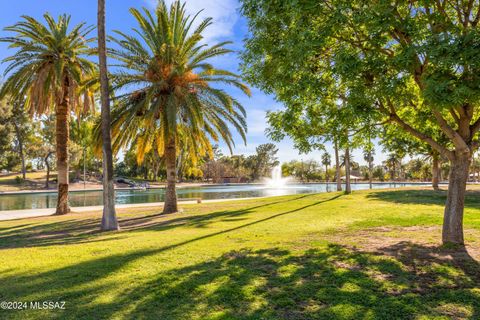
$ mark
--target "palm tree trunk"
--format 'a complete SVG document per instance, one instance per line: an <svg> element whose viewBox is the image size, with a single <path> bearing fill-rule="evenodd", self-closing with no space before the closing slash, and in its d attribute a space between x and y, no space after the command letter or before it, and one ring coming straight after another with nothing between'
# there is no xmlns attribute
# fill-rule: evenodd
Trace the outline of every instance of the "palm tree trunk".
<svg viewBox="0 0 480 320"><path fill-rule="evenodd" d="M171 137L165 149L165 159L167 178L167 184L166 188L164 208L163 213L166 214L173 213L178 211L177 203L176 186L176 137Z"/></svg>
<svg viewBox="0 0 480 320"><path fill-rule="evenodd" d="M63 89L63 96L61 102L56 109L56 144L58 192L56 215L60 215L67 214L70 210L68 199L69 177L69 162L68 164L69 157L68 152L69 130L69 108L70 104L69 97L69 80L67 76L64 80Z"/></svg>
<svg viewBox="0 0 480 320"><path fill-rule="evenodd" d="M105 0L98 0L98 17L97 15L98 31L99 61L100 67L101 101L101 123L102 135L103 157L103 206L104 204L101 229L105 231L110 230L119 230L115 209L115 195L113 179L113 166L111 138L111 128L109 92L108 76L106 55L105 22Z"/></svg>
<svg viewBox="0 0 480 320"><path fill-rule="evenodd" d="M336 139L334 139L334 145L335 157L336 175L337 191L342 191L341 178L340 165L339 152L338 147L338 143Z"/></svg>

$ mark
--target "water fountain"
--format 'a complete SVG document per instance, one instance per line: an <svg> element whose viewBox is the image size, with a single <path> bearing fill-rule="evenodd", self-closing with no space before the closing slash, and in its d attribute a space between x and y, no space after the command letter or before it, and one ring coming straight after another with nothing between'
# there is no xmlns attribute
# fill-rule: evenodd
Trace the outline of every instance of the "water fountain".
<svg viewBox="0 0 480 320"><path fill-rule="evenodd" d="M266 186L269 188L283 188L289 179L290 178L282 178L282 170L280 165L279 165L271 169L271 178L267 178L266 181Z"/></svg>

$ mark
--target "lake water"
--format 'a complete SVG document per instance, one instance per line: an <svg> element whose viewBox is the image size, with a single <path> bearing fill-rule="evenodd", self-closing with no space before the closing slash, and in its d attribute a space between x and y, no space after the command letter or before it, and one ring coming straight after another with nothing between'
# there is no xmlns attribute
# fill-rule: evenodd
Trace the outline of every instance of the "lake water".
<svg viewBox="0 0 480 320"><path fill-rule="evenodd" d="M318 193L332 191L336 191L336 184L331 184L320 183L316 184L289 184L279 188L271 188L264 185L255 184L233 185L222 185L181 188L177 189L178 198L200 198L205 200L212 199L225 199L299 194ZM10 194L0 195L0 211L9 210L31 209L42 208L55 208L58 195L54 192L46 192L44 193ZM116 191L116 204L130 204L160 202L164 201L165 189L149 189L147 190L120 190ZM70 206L75 207L102 205L102 191L75 191L70 193ZM423 184L417 183L377 183L373 184L373 189L394 188L409 186L428 185L428 183ZM368 189L368 184L364 183L356 183L352 185L352 190L357 190Z"/></svg>

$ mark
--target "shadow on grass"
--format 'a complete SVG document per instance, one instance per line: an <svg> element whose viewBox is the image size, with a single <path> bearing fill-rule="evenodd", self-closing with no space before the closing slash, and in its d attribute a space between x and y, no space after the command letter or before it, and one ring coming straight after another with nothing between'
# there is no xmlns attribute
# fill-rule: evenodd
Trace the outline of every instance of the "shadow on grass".
<svg viewBox="0 0 480 320"><path fill-rule="evenodd" d="M37 293L36 298L42 300L65 300L67 309L41 312L36 310L7 312L6 315L19 319L28 316L39 319L48 315L63 319L104 319L117 318L140 319L202 319L206 318L225 319L408 319L439 316L455 319L480 319L479 281L480 265L463 250L455 251L401 242L394 245L382 248L374 254L355 250L339 245L331 245L298 253L275 248L254 251L248 250L232 251L209 261L167 271L159 270L148 278L132 279L126 283L100 281L115 273L126 272L124 266L136 264L135 268L142 267L142 263L134 260L159 253L164 249L145 251L96 259L37 275L1 277L0 296L1 300L24 301L33 293Z"/></svg>
<svg viewBox="0 0 480 320"><path fill-rule="evenodd" d="M102 241L109 241L122 238L122 232L117 233L113 236L108 238L100 238L103 234L99 229L101 220L100 217L96 219L92 218L88 219L75 219L63 221L57 221L38 225L7 228L0 230L0 249L23 247L34 247L83 243ZM212 223L224 221L231 222L235 220L239 221L248 214L265 207L279 205L298 200L306 199L313 196L313 194L309 194L283 200L268 202L252 207L243 208L236 210L224 210L211 213L198 215L180 214L176 214L175 217L161 214L152 214L144 216L129 218L120 218L119 221L122 231L143 230L151 230L162 231L181 226L200 228L204 228ZM229 230L234 230L276 217L284 214L296 212L315 205L338 198L340 194L329 199L311 203L303 207L300 201L298 207L280 214L275 214L265 219L255 221ZM273 213L279 210L272 210Z"/></svg>
<svg viewBox="0 0 480 320"><path fill-rule="evenodd" d="M445 190L438 191L430 190L393 190L389 191L370 192L367 196L367 198L390 202L402 204L410 204L433 205L445 205L447 194ZM480 208L480 191L470 191L472 190L466 192L466 196L465 207L469 207Z"/></svg>

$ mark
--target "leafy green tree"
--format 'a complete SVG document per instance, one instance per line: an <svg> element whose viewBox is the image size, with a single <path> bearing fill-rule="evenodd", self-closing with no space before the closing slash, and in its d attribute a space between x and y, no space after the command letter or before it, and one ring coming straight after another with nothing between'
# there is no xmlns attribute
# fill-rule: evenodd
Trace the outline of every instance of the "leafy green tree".
<svg viewBox="0 0 480 320"><path fill-rule="evenodd" d="M13 127L11 120L13 115L13 107L11 102L4 98L0 100L0 169L5 170L12 171L21 161L17 151L16 153L14 149L15 137L15 131Z"/></svg>
<svg viewBox="0 0 480 320"><path fill-rule="evenodd" d="M248 166L251 170L252 180L257 180L263 177L270 177L270 173L273 168L279 165L278 159L276 155L278 153L278 149L275 144L269 143L259 145L256 149L256 154L248 157L246 161Z"/></svg>
<svg viewBox="0 0 480 320"><path fill-rule="evenodd" d="M204 30L211 24L211 18L203 20L194 31L191 26L195 19L185 14L185 5L175 0L169 10L164 1L160 1L154 13L146 9L141 12L132 8L130 12L138 23L138 28L134 31L141 37L137 38L116 30L117 38L111 38L119 49L111 49L110 53L119 63L119 69L112 77L113 89L118 92L126 92L116 97L116 105L112 111L112 126L114 147L125 146L140 136L144 145L157 148L159 154L164 156L167 174L167 182L164 213L177 212L176 182L177 178L176 165L179 145L187 140L193 150L201 150L210 144L205 139L208 135L214 142L223 139L229 147L233 147L233 139L229 125L233 126L245 141L246 128L245 111L238 101L222 90L211 86L213 84L233 85L249 96L250 91L240 80L240 76L228 71L214 68L207 60L233 52L225 47L230 42L224 42L208 47L202 42Z"/></svg>
<svg viewBox="0 0 480 320"><path fill-rule="evenodd" d="M383 182L385 180L385 176L384 167L381 165L377 165L379 166L375 166L372 173L373 178Z"/></svg>
<svg viewBox="0 0 480 320"><path fill-rule="evenodd" d="M382 134L380 142L387 151L395 153L408 154L412 157L422 155L426 157L424 160L431 161L431 165L432 188L438 191L441 173L440 167L443 160L442 156L433 148L429 144L417 139L406 131L399 130L395 124L392 123L385 126ZM448 139L445 135L432 121L424 111L420 110L414 110L408 117L410 123L416 123L417 126L421 126L423 131L426 132L436 140L446 144L448 143Z"/></svg>
<svg viewBox="0 0 480 320"><path fill-rule="evenodd" d="M69 160L70 158L70 165L75 171L75 178L80 179L82 170L83 172L83 180L86 181L87 170L88 171L100 172L101 166L100 162L95 153L95 129L97 118L95 113L87 115L76 115L70 123L70 141L69 145L70 153Z"/></svg>
<svg viewBox="0 0 480 320"><path fill-rule="evenodd" d="M56 21L50 14L44 14L45 24L29 16L22 16L23 20L3 30L14 33L9 37L2 37L0 41L10 43L9 48L16 49L15 53L2 61L9 63L4 73L9 74L0 92L1 97L9 95L13 102L25 99L25 108L33 115L39 115L54 112L56 116L56 154L58 177L58 198L56 214L65 214L70 211L68 202L69 166L68 156L69 124L70 113L77 108L84 108L88 110L93 104L93 96L87 93L81 96L79 90L94 72L96 68L93 62L84 57L92 52L87 44L93 40L87 37L92 29L83 23L70 28L70 16L61 14Z"/></svg>
<svg viewBox="0 0 480 320"><path fill-rule="evenodd" d="M23 100L15 101L6 98L5 101L4 109L1 116L2 118L1 122L3 122L6 130L6 136L8 142L8 128L10 129L13 138L7 146L13 151L17 153L21 164L21 171L23 180L26 180L26 165L28 154L32 152L31 148L35 147L34 134L34 124L25 111Z"/></svg>
<svg viewBox="0 0 480 320"><path fill-rule="evenodd" d="M463 244L463 215L466 184L472 154L478 147L478 132L480 128L480 62L478 58L480 9L480 1L411 1L403 0L394 2L357 0L299 1L277 1L274 5L268 0L242 0L242 12L248 19L250 32L243 58L245 62L243 69L249 79L256 78L261 88L276 95L279 100L290 100L294 97L316 98L319 103L327 96L322 91L332 92L329 79L333 78L338 83L345 87L346 97L349 106L364 106L366 112L394 123L401 129L429 145L450 162L449 186L444 215L442 238L444 243ZM436 126L448 139L447 143L439 142L417 122L410 122L410 114L415 110L423 110Z"/></svg>

